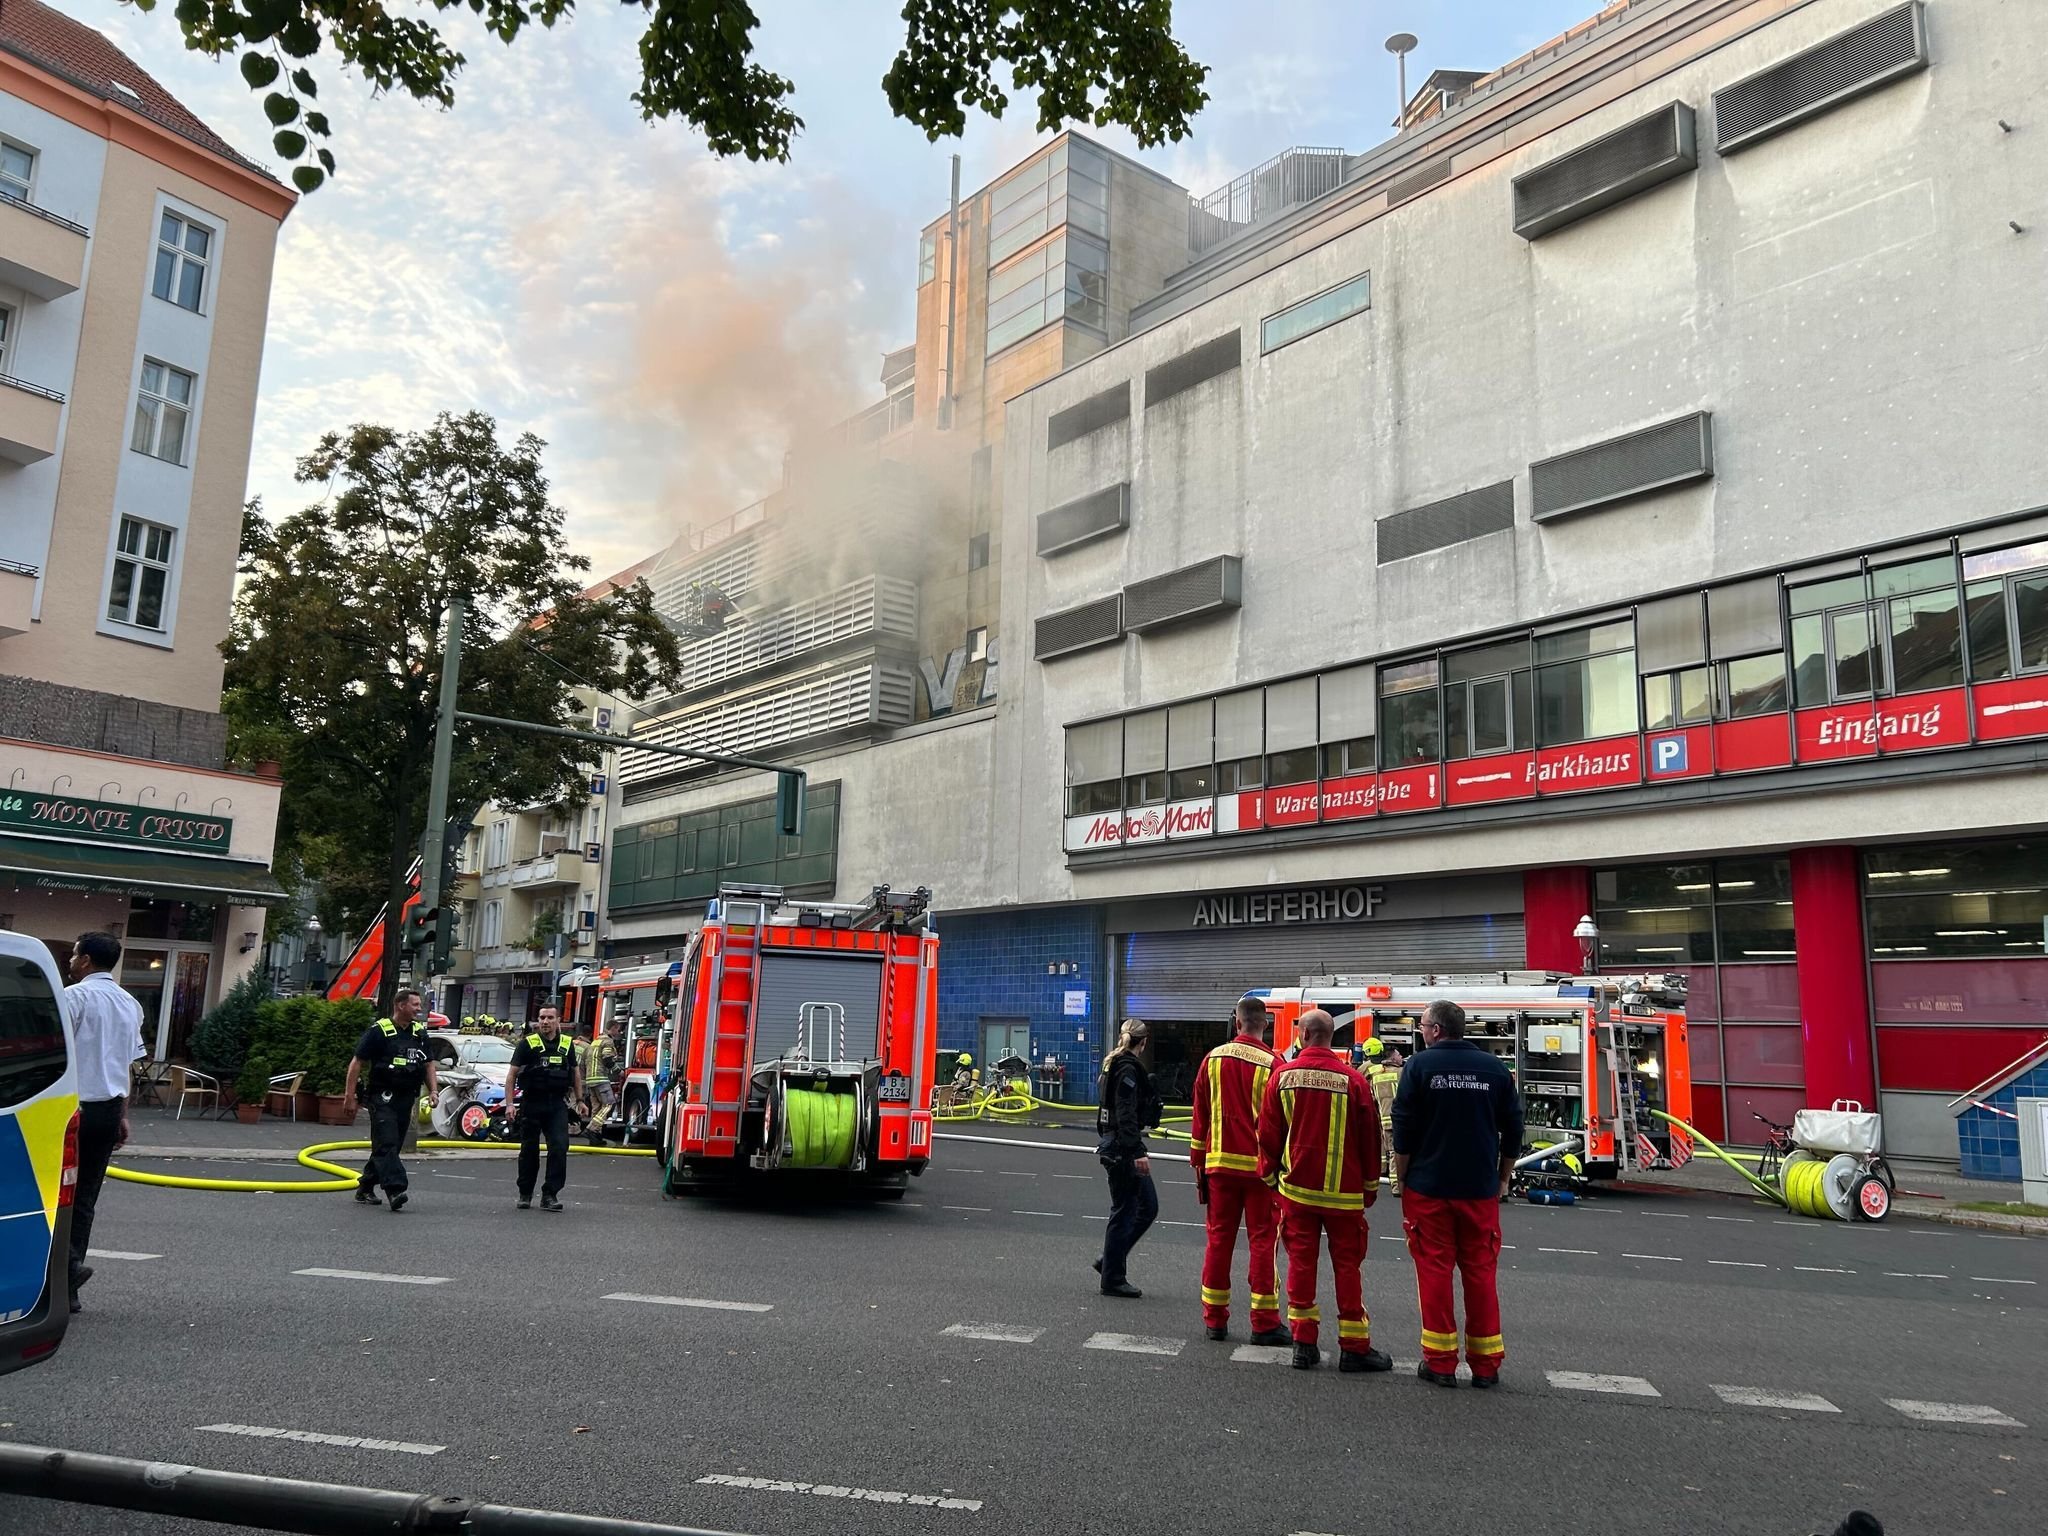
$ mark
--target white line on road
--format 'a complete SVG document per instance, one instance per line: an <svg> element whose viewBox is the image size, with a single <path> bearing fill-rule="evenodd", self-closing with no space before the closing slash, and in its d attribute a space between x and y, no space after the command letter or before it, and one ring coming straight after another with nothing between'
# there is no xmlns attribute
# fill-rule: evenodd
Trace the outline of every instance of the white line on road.
<svg viewBox="0 0 2048 1536"><path fill-rule="evenodd" d="M1634 1376L1551 1370L1545 1373L1551 1385L1560 1389L1596 1392L1654 1398L1662 1396L1660 1392L1645 1379Z"/></svg>
<svg viewBox="0 0 2048 1536"><path fill-rule="evenodd" d="M857 1487L720 1474L711 1474L695 1479L699 1485L711 1485L758 1491L782 1492L887 1504L898 1504L978 1512L983 1506L980 1500L937 1495L915 1494Z"/></svg>
<svg viewBox="0 0 2048 1536"><path fill-rule="evenodd" d="M941 1210L965 1212L989 1213L992 1208L968 1206L942 1205Z"/></svg>
<svg viewBox="0 0 2048 1536"><path fill-rule="evenodd" d="M1538 1252L1558 1254L1567 1254L1583 1256L1597 1256L1597 1251L1546 1247L1539 1247Z"/></svg>
<svg viewBox="0 0 2048 1536"><path fill-rule="evenodd" d="M710 1310L756 1313L765 1313L773 1310L773 1304L629 1293L611 1293L600 1298L606 1300Z"/></svg>
<svg viewBox="0 0 2048 1536"><path fill-rule="evenodd" d="M1159 1220L1156 1224L1164 1226L1187 1227L1201 1229L1206 1229L1206 1223L1175 1220Z"/></svg>
<svg viewBox="0 0 2048 1536"><path fill-rule="evenodd" d="M1230 1358L1233 1362L1268 1364L1287 1363L1291 1361L1291 1347L1286 1345L1272 1346L1245 1344L1235 1347Z"/></svg>
<svg viewBox="0 0 2048 1536"><path fill-rule="evenodd" d="M1954 1277L1950 1275L1934 1273L1884 1272L1886 1277L1897 1278L1912 1278L1932 1280L1946 1280Z"/></svg>
<svg viewBox="0 0 2048 1536"><path fill-rule="evenodd" d="M88 1249L88 1257L105 1260L126 1261L147 1261L160 1259L163 1255L150 1253L95 1249Z"/></svg>
<svg viewBox="0 0 2048 1536"><path fill-rule="evenodd" d="M1794 1270L1800 1272L1839 1274L1854 1274L1858 1272L1849 1269L1794 1265Z"/></svg>
<svg viewBox="0 0 2048 1536"><path fill-rule="evenodd" d="M1625 1252L1622 1256L1626 1259L1649 1260L1672 1262L1683 1262L1682 1258L1676 1256L1652 1255Z"/></svg>
<svg viewBox="0 0 2048 1536"><path fill-rule="evenodd" d="M945 1171L978 1174L985 1173L984 1169L952 1165L938 1165Z"/></svg>
<svg viewBox="0 0 2048 1536"><path fill-rule="evenodd" d="M295 1274L304 1276L413 1285L437 1285L450 1283L450 1277L442 1277L368 1272L333 1268L316 1267L296 1270Z"/></svg>
<svg viewBox="0 0 2048 1536"><path fill-rule="evenodd" d="M457 1175L436 1170L428 1170L431 1176L454 1180L475 1182L480 1180L480 1176Z"/></svg>
<svg viewBox="0 0 2048 1536"><path fill-rule="evenodd" d="M1917 1235L1937 1237L1951 1237L1957 1234L1952 1232L1925 1228L1911 1228L1912 1235Z"/></svg>
<svg viewBox="0 0 2048 1536"><path fill-rule="evenodd" d="M1033 1210L1012 1209L1011 1214L1039 1217L1064 1218L1065 1213Z"/></svg>
<svg viewBox="0 0 2048 1536"><path fill-rule="evenodd" d="M2038 1283L2032 1280L1998 1277L1970 1276L1972 1280L1984 1283L1999 1284L2022 1285L2032 1286ZM127 1255L117 1255L123 1257Z"/></svg>
<svg viewBox="0 0 2048 1536"><path fill-rule="evenodd" d="M1709 1265L1729 1267L1768 1268L1768 1266L1760 1262L1742 1261L1708 1260Z"/></svg>
<svg viewBox="0 0 2048 1536"><path fill-rule="evenodd" d="M1645 1211L1637 1213L1644 1216L1665 1219L1692 1219L1691 1213L1677 1213L1650 1211Z"/></svg>
<svg viewBox="0 0 2048 1536"><path fill-rule="evenodd" d="M1709 1215L1705 1219L1710 1221L1745 1224L1754 1224L1754 1218L1741 1218Z"/></svg>
<svg viewBox="0 0 2048 1536"><path fill-rule="evenodd" d="M1042 1141L957 1133L936 1132L934 1138L994 1145L1095 1154L1095 1145L1074 1143L1057 1143ZM954 1170L959 1171L982 1171L978 1170Z"/></svg>
<svg viewBox="0 0 2048 1536"><path fill-rule="evenodd" d="M1833 1413L1841 1411L1826 1399L1813 1394L1770 1391L1763 1389L1709 1383L1710 1389L1725 1402L1734 1405L1773 1409Z"/></svg>
<svg viewBox="0 0 2048 1536"><path fill-rule="evenodd" d="M996 1170L998 1174L1002 1176L1025 1177L1037 1177L1038 1173L1025 1171L1005 1170Z"/></svg>
<svg viewBox="0 0 2048 1536"><path fill-rule="evenodd" d="M941 1331L944 1336L1026 1345L1033 1343L1046 1332L1043 1327L979 1322L968 1322L951 1325Z"/></svg>
<svg viewBox="0 0 2048 1536"><path fill-rule="evenodd" d="M312 1444L398 1452L426 1456L431 1456L445 1450L446 1446L371 1438L227 1423L199 1426L200 1432L211 1432L259 1438L288 1440Z"/></svg>
<svg viewBox="0 0 2048 1536"><path fill-rule="evenodd" d="M1051 1177L1070 1180L1092 1181L1094 1176L1083 1174L1051 1173Z"/></svg>
<svg viewBox="0 0 2048 1536"><path fill-rule="evenodd" d="M1184 1339L1124 1334L1112 1332L1097 1332L1083 1344L1086 1349L1168 1356L1178 1356L1185 1344Z"/></svg>
<svg viewBox="0 0 2048 1536"><path fill-rule="evenodd" d="M2024 1424L1998 1410L1985 1405L1957 1404L1916 1400L1884 1399L1887 1404L1910 1418L1934 1422L1975 1424L2025 1428Z"/></svg>

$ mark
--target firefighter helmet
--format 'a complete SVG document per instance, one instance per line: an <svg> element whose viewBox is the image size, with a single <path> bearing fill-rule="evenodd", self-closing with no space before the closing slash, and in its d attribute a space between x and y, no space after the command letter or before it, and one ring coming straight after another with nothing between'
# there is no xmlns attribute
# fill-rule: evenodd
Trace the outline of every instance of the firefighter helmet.
<svg viewBox="0 0 2048 1536"><path fill-rule="evenodd" d="M1383 1040L1377 1036L1369 1037L1364 1046L1364 1050L1367 1057L1376 1059L1384 1053L1385 1046Z"/></svg>

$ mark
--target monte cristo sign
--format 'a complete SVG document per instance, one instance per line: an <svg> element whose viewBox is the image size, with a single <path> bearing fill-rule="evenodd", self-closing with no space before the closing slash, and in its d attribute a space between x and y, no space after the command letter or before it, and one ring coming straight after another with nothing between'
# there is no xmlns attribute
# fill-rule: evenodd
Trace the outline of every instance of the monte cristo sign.
<svg viewBox="0 0 2048 1536"><path fill-rule="evenodd" d="M131 844L167 851L226 853L231 848L232 818L26 791L0 791L0 831L12 831L71 840Z"/></svg>

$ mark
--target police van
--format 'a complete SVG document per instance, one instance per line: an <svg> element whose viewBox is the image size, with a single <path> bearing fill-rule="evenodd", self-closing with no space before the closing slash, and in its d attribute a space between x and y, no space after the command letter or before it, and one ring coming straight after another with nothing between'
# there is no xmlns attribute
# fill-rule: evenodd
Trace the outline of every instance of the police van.
<svg viewBox="0 0 2048 1536"><path fill-rule="evenodd" d="M74 1039L64 1006L62 982L49 950L41 941L0 930L0 1375L51 1357L60 1345L69 1321L68 1257L72 1208L78 1169L78 1105Z"/></svg>

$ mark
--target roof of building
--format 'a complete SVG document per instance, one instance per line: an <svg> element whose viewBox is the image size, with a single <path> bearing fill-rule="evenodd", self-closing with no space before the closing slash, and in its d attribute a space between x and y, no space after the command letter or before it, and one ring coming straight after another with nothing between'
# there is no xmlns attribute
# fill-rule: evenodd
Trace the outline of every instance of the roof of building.
<svg viewBox="0 0 2048 1536"><path fill-rule="evenodd" d="M596 600L628 587L650 571L660 557L658 553L645 557L611 576L589 586L579 595L588 600Z"/></svg>
<svg viewBox="0 0 2048 1536"><path fill-rule="evenodd" d="M239 153L102 33L36 0L0 0L0 50L11 54L104 101L117 103L200 147L272 182L278 180L268 169Z"/></svg>

